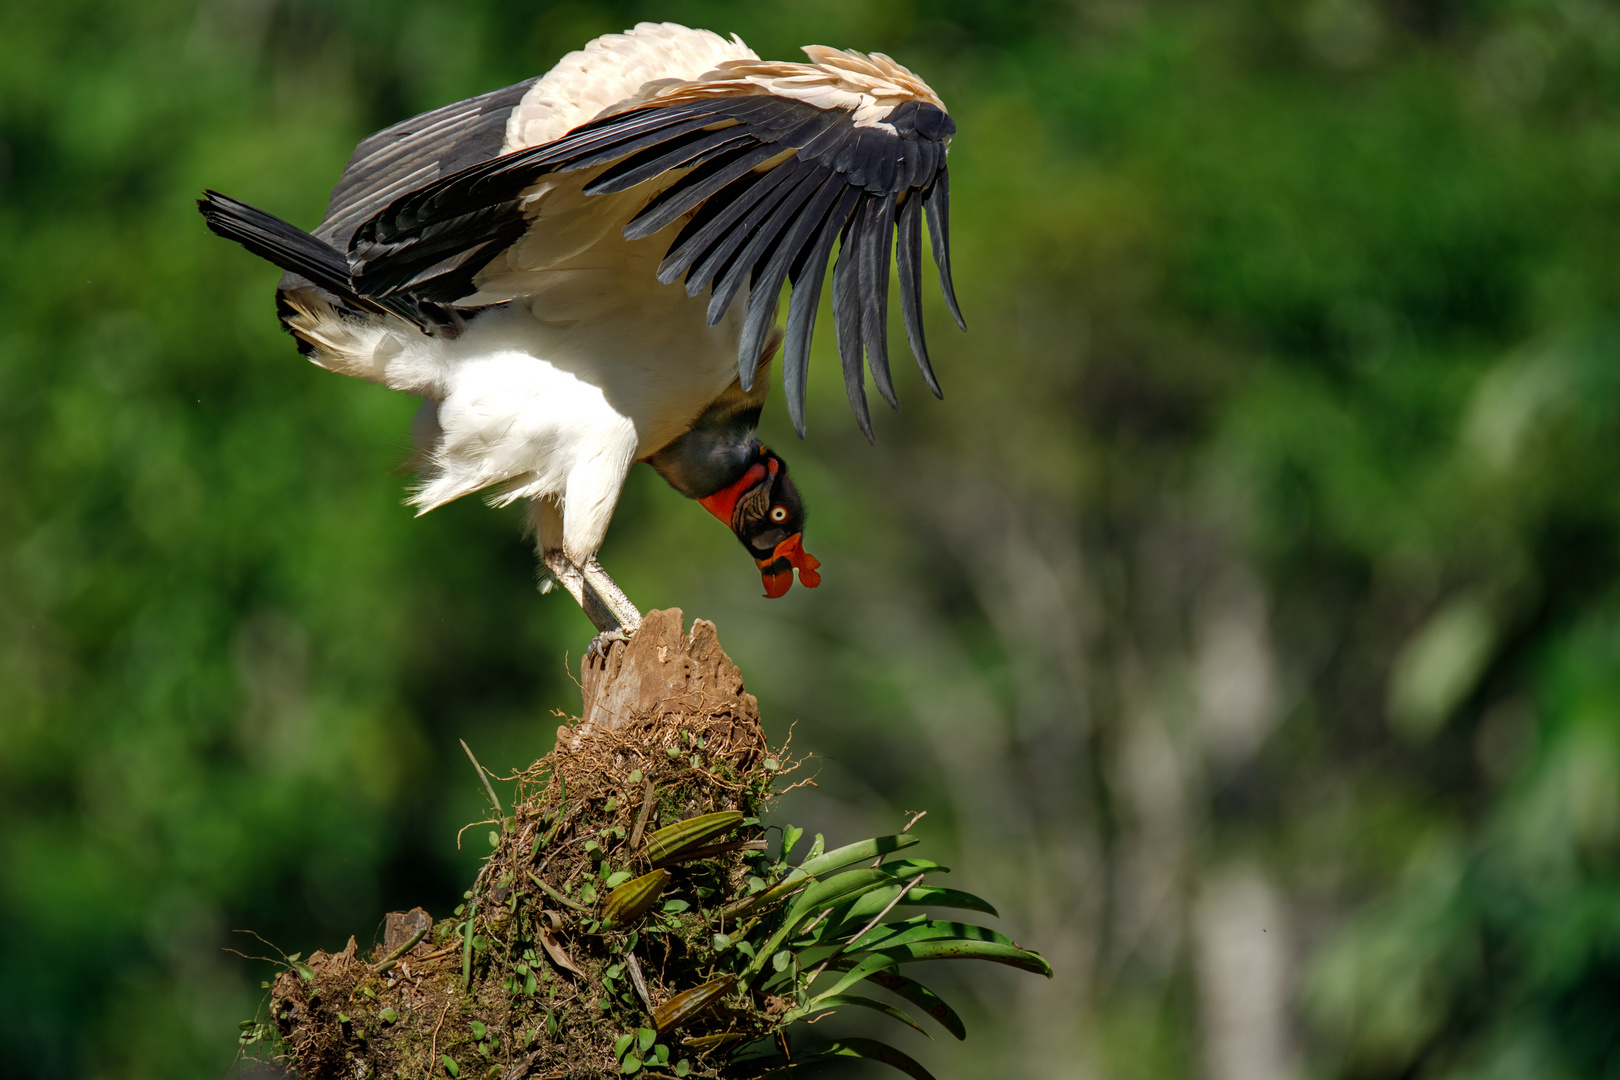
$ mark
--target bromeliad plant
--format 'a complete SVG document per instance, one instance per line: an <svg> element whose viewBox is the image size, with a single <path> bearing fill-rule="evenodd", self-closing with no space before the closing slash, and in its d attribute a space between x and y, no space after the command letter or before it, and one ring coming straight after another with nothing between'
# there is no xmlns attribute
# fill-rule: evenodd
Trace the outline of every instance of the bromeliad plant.
<svg viewBox="0 0 1620 1080"><path fill-rule="evenodd" d="M740 898L704 905L693 913L709 934L711 978L654 1008L652 1036L686 1025L692 1028L681 1044L724 1061L723 1074L760 1074L818 1058L853 1056L882 1061L922 1080L930 1075L918 1062L883 1041L861 1038L828 1039L812 1035L800 1021L818 1020L846 1006L874 1010L926 1034L921 1024L902 1007L867 995L876 988L886 991L931 1017L959 1040L967 1035L960 1017L938 994L898 970L902 964L929 959L984 959L1051 976L1050 966L1038 953L1022 948L1001 933L982 926L900 913L920 908L965 910L996 916L994 906L970 893L926 883L948 869L930 860L895 857L920 841L910 831L865 840L826 852L819 833L801 863L788 862L803 830L788 826L775 859L761 853L750 859ZM652 834L646 855L655 862L674 863L715 851L709 842L745 824L742 814L717 813L682 822ZM607 907L629 913L650 911L649 888L664 889L670 872L660 869L622 885L608 897ZM643 1029L617 1043L622 1073L633 1073L668 1060L655 1052L664 1046Z"/></svg>

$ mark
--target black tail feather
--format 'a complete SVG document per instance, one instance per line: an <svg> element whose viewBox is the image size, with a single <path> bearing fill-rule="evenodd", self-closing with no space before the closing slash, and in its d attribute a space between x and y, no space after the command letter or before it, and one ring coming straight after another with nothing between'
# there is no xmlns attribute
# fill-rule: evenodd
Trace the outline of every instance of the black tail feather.
<svg viewBox="0 0 1620 1080"><path fill-rule="evenodd" d="M366 297L356 290L345 255L316 237L283 220L247 204L208 189L197 205L208 227L215 234L239 244L252 253L287 271L300 276L352 306L381 314L397 315L426 330L426 322L410 301L389 303Z"/></svg>

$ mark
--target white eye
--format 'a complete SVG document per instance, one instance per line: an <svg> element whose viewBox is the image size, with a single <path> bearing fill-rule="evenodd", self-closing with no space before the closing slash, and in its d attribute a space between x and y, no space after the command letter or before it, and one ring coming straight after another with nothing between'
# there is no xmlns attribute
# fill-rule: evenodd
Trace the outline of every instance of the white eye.
<svg viewBox="0 0 1620 1080"><path fill-rule="evenodd" d="M789 516L788 510L782 506L776 506L771 509L769 517L772 521L779 524L785 522Z"/></svg>

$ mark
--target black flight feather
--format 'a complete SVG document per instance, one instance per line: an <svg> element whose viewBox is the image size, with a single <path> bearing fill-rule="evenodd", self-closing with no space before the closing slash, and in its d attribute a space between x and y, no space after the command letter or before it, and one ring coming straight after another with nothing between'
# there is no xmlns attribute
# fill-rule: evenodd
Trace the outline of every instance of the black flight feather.
<svg viewBox="0 0 1620 1080"><path fill-rule="evenodd" d="M815 320L832 245L844 227L859 196L855 189L827 184L823 188L836 190L836 201L820 224L813 243L805 247L789 273L792 285L784 345L783 380L784 394L794 427L801 438L806 434L806 376Z"/></svg>
<svg viewBox="0 0 1620 1080"><path fill-rule="evenodd" d="M923 191L923 201L927 212L930 238L935 262L939 270L941 287L947 308L958 326L965 331L966 327L955 297L950 268L948 228L948 169L941 168L933 185Z"/></svg>
<svg viewBox="0 0 1620 1080"><path fill-rule="evenodd" d="M809 163L795 161L774 170L787 178L773 194L762 201L749 216L759 218L747 229L747 243L731 257L717 273L708 310L709 325L716 325L740 287L744 276L752 272L780 230L786 217L797 210L808 193L809 181L815 177L817 169Z"/></svg>
<svg viewBox="0 0 1620 1080"><path fill-rule="evenodd" d="M733 123L717 131L711 131L705 126L671 141L662 142L623 159L600 174L583 189L586 195L611 194L628 189L673 169L687 166L706 152L731 144L742 146L754 142Z"/></svg>
<svg viewBox="0 0 1620 1080"><path fill-rule="evenodd" d="M636 240L655 234L706 200L714 204L713 196L735 180L783 151L773 145L768 144L726 152L710 159L650 201L630 222L622 232L627 240ZM665 276L665 269L676 255L673 246L659 270L659 279L668 285L685 269L685 263ZM726 204L718 203L713 206L716 213Z"/></svg>
<svg viewBox="0 0 1620 1080"><path fill-rule="evenodd" d="M845 227L841 238L839 253L833 269L833 312L836 338L848 398L860 429L869 442L875 442L864 387L864 369L862 359L862 302L859 293L859 258L857 238L870 196L863 195L859 206Z"/></svg>
<svg viewBox="0 0 1620 1080"><path fill-rule="evenodd" d="M868 198L865 222L855 238L860 262L861 291L864 305L862 316L862 336L875 387L892 409L898 410L899 404L892 384L887 351L887 322L890 250L894 232L893 196L886 193Z"/></svg>
<svg viewBox="0 0 1620 1080"><path fill-rule="evenodd" d="M716 279L723 274L740 248L749 240L760 223L768 215L799 173L800 163L789 163L763 174L744 197L749 200L749 208L737 221L736 225L716 238L702 257L687 274L685 287L689 295L694 295L713 282L717 296L722 286ZM717 304L712 297L709 306L709 325L714 325L724 313L725 304Z"/></svg>
<svg viewBox="0 0 1620 1080"><path fill-rule="evenodd" d="M777 301L783 282L813 229L821 220L837 189L827 182L829 171L820 167L810 171L800 183L799 191L808 192L803 198L787 197L761 231L761 235L773 238L751 280L749 304L738 352L739 378L744 389L751 389L764 341L774 321Z"/></svg>
<svg viewBox="0 0 1620 1080"><path fill-rule="evenodd" d="M919 192L907 192L898 216L898 240L896 252L896 265L903 318L910 347L926 383L937 399L943 396L929 359L921 316L921 246L922 206Z"/></svg>

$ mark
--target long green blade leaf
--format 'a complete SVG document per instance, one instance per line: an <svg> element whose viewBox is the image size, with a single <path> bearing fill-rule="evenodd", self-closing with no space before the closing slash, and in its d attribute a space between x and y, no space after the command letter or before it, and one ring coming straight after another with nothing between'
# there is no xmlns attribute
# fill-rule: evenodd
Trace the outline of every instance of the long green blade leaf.
<svg viewBox="0 0 1620 1080"><path fill-rule="evenodd" d="M998 943L1016 948L1016 944L1008 937L992 929L966 923L925 920L887 924L877 927L849 946L850 952L861 952L917 942L945 940L956 940Z"/></svg>
<svg viewBox="0 0 1620 1080"><path fill-rule="evenodd" d="M865 954L867 959L876 956L886 957L898 964L931 959L980 959L1011 965L1049 978L1053 975L1050 964L1037 953L997 942L945 940L916 942L872 951Z"/></svg>
<svg viewBox="0 0 1620 1080"><path fill-rule="evenodd" d="M812 1007L821 1001L841 994L860 981L880 971L896 966L897 961L888 955L880 954L871 954L854 961L852 966L828 989L812 998L809 1003Z"/></svg>
<svg viewBox="0 0 1620 1080"><path fill-rule="evenodd" d="M802 1060L806 1057L823 1058L842 1056L856 1057L881 1062L904 1072L915 1080L936 1080L933 1076L917 1061L895 1048L873 1039L850 1037L826 1043L816 1048L795 1049L795 1055Z"/></svg>
<svg viewBox="0 0 1620 1080"><path fill-rule="evenodd" d="M931 989L894 971L878 971L867 977L867 981L881 987L921 1008L959 1041L966 1038L965 1025L953 1008Z"/></svg>
<svg viewBox="0 0 1620 1080"><path fill-rule="evenodd" d="M818 998L814 1004L803 1009L795 1010L785 1014L780 1022L784 1025L803 1017L848 1005L853 1005L875 1010L909 1026L929 1037L927 1031L908 1014L902 1010L885 1002L863 996L850 994L842 994L833 996Z"/></svg>
<svg viewBox="0 0 1620 1080"><path fill-rule="evenodd" d="M972 894L952 889L920 885L913 887L895 906L953 908L980 912L999 918L997 910L985 900ZM852 904L847 912L841 915L834 914L841 922L854 924L853 929L863 925L882 910L902 887L897 886L891 889L874 891L863 896Z"/></svg>
<svg viewBox="0 0 1620 1080"><path fill-rule="evenodd" d="M926 906L975 911L999 918L999 912L987 901L971 893L954 889L919 885L911 890L900 902L898 906Z"/></svg>
<svg viewBox="0 0 1620 1080"><path fill-rule="evenodd" d="M901 882L920 873L936 873L947 872L946 868L927 860L897 860L879 867L846 871L810 886L795 899L789 909L783 926L789 926L813 910L818 911L834 903L870 890Z"/></svg>
<svg viewBox="0 0 1620 1080"><path fill-rule="evenodd" d="M897 834L865 840L836 849L805 861L799 868L815 876L823 876L835 870L860 862L869 861L920 842L920 838L910 834Z"/></svg>

